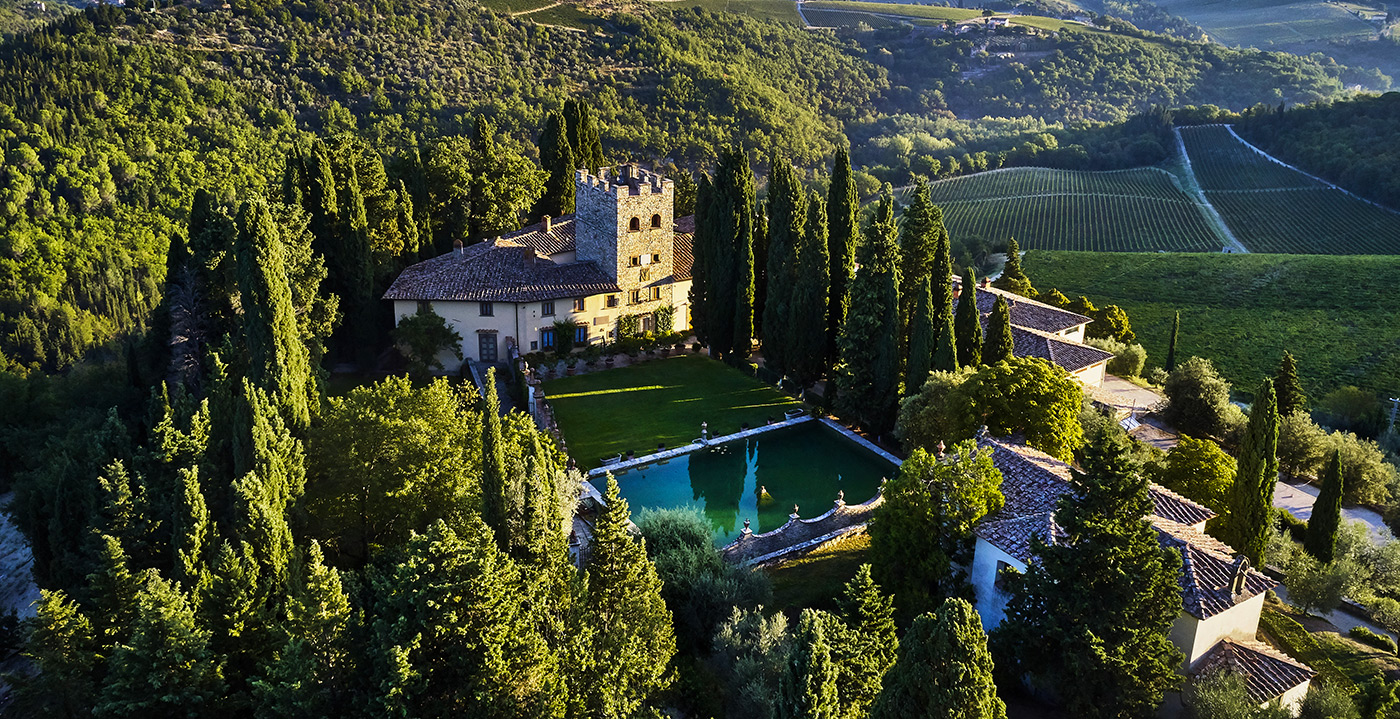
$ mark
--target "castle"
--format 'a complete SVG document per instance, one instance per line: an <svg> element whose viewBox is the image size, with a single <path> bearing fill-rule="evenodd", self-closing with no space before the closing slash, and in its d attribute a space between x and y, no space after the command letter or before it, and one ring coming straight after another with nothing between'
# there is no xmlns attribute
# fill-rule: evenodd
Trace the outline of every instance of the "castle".
<svg viewBox="0 0 1400 719"><path fill-rule="evenodd" d="M439 315L462 337L462 357L487 364L506 360L512 349L523 353L557 348L556 322L571 324L575 347L615 341L620 317L634 315L642 332L685 331L688 327L694 217L674 218L674 182L634 165L623 165L615 178L605 169L596 177L580 169L575 178L575 213L556 218L544 217L537 223L479 244L462 247L404 269L382 298L392 301L397 322L426 306ZM670 327L657 327L658 310L673 307ZM439 358L449 371L458 362L453 352L444 352Z"/></svg>

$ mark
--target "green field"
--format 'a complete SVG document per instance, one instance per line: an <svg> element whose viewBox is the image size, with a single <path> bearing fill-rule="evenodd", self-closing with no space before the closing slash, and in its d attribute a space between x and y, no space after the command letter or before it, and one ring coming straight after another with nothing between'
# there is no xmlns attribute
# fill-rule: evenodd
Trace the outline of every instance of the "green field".
<svg viewBox="0 0 1400 719"><path fill-rule="evenodd" d="M1178 358L1196 355L1211 358L1236 387L1247 391L1274 370L1283 349L1295 354L1304 386L1316 398L1343 385L1355 385L1390 397L1400 385L1400 294L1400 258L1379 256L1196 254L1102 254L1032 251L1025 255L1024 268L1039 291L1056 288L1070 297L1085 295L1098 304L1119 304L1128 314L1138 338L1149 353L1149 366L1158 366L1165 356L1174 311L1182 312Z"/></svg>
<svg viewBox="0 0 1400 719"><path fill-rule="evenodd" d="M797 14L795 1L791 0L648 0L652 6L662 7L687 8L698 7L715 12L728 12L746 15L754 18L801 24L801 20Z"/></svg>
<svg viewBox="0 0 1400 719"><path fill-rule="evenodd" d="M480 0L482 5L494 11L507 14L519 14L531 12L551 5L554 0Z"/></svg>
<svg viewBox="0 0 1400 719"><path fill-rule="evenodd" d="M1293 49L1302 44L1318 44L1317 50L1325 50L1321 45L1334 42L1352 42L1374 37L1376 28L1350 12L1344 4L1314 0L1290 1L1268 0L1158 0L1155 4L1172 14L1180 16L1204 29L1214 41L1227 45L1276 49Z"/></svg>
<svg viewBox="0 0 1400 719"><path fill-rule="evenodd" d="M768 418L780 418L785 411L800 406L796 400L732 368L701 355L688 355L645 362L632 366L546 381L543 387L572 457L585 469L599 466L601 459L633 451L639 456L653 452L660 442L671 448L686 444L700 435L700 422L707 422L712 436L738 432L744 423L758 427Z"/></svg>
<svg viewBox="0 0 1400 719"><path fill-rule="evenodd" d="M871 22L868 16L860 13L907 18L916 24L933 24L919 21L963 21L983 16L981 10L932 5L855 0L811 0L803 3L803 9L812 24L831 25L853 25L860 21ZM1074 22L1048 17L1025 15L998 15L1008 17L1010 24L1027 26L1050 31L1075 30L1080 31L1103 32L1097 28ZM824 12L816 17L811 16L813 11L843 11L839 12Z"/></svg>
<svg viewBox="0 0 1400 719"><path fill-rule="evenodd" d="M1111 172L1089 172L1032 168L1011 168L944 180L932 185L933 200L944 209L948 230L956 237L979 237L996 242L1015 236L1022 248L1087 251L1217 251L1223 245L1198 204L1177 185L1171 175L1163 170L1148 168Z"/></svg>
<svg viewBox="0 0 1400 719"><path fill-rule="evenodd" d="M1400 214L1380 207L1321 182L1263 155L1236 137L1226 125L1181 127L1181 135L1194 173L1204 193L1237 238L1252 252L1339 254L1400 254Z"/></svg>

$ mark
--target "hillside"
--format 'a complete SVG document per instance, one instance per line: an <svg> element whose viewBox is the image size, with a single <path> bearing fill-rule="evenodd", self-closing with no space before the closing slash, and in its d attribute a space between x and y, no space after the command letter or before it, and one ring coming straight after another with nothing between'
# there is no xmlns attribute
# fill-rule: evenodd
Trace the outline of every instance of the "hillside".
<svg viewBox="0 0 1400 719"><path fill-rule="evenodd" d="M1273 372L1283 349L1294 353L1305 387L1315 398L1341 386L1354 385L1377 393L1392 392L1400 382L1400 326L1393 321L1400 313L1400 258L1246 254L1096 254L1032 251L1024 256L1025 271L1041 292L1054 287L1070 297L1085 295L1098 304L1117 304L1126 310L1139 340L1149 352L1149 365L1159 365L1165 356L1174 313L1182 312L1178 357L1196 355L1211 358L1236 387L1249 388Z"/></svg>

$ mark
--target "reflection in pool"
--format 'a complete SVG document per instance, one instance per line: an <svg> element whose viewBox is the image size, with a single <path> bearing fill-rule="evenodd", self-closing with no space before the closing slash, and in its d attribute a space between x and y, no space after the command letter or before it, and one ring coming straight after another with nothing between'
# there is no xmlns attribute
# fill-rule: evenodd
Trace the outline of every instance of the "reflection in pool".
<svg viewBox="0 0 1400 719"><path fill-rule="evenodd" d="M840 490L849 504L864 502L875 495L881 479L894 476L895 466L821 423L813 421L697 451L660 463L624 471L615 477L634 514L645 508L654 509L691 506L702 510L715 529L717 543L727 543L737 537L746 518L752 520L751 529L757 534L781 527L797 504L801 518L816 517L830 509ZM766 497L759 498L759 488L766 490Z"/></svg>

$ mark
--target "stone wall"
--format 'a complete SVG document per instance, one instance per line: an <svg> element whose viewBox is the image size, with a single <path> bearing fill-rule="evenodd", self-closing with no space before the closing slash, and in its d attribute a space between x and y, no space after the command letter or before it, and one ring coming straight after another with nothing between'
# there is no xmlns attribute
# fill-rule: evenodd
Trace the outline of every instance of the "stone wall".
<svg viewBox="0 0 1400 719"><path fill-rule="evenodd" d="M596 177L580 170L576 176L576 210L575 243L579 260L593 260L616 281L621 290L619 311L628 314L650 314L663 305L679 306L686 298L676 296L672 281L675 234L674 225L674 183L659 175L631 165L624 165L619 177L609 178L605 170ZM660 299L649 300L649 292L654 287L660 288ZM631 298L634 290L641 291L641 301L633 304ZM632 264L632 257L641 258L639 267ZM651 262L653 254L659 256L659 262ZM653 226L653 217L658 218L657 226ZM634 219L637 229L632 230Z"/></svg>

